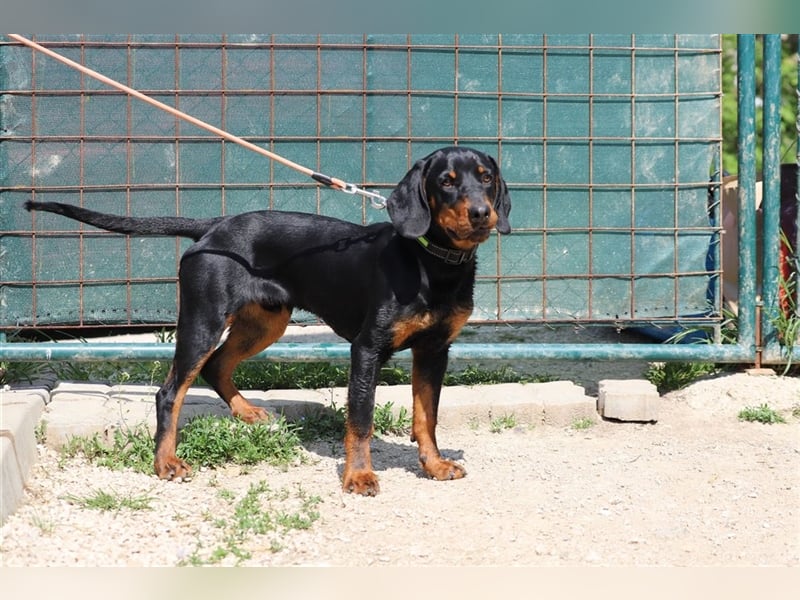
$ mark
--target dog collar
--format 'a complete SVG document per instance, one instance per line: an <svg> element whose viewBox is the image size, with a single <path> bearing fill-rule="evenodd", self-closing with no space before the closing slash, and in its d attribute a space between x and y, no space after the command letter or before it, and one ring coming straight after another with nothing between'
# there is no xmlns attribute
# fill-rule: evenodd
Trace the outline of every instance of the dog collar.
<svg viewBox="0 0 800 600"><path fill-rule="evenodd" d="M477 246L468 251L465 251L442 247L432 243L425 236L421 236L416 239L422 247L430 254L442 260L447 264L458 265L471 261L474 257L477 249Z"/></svg>

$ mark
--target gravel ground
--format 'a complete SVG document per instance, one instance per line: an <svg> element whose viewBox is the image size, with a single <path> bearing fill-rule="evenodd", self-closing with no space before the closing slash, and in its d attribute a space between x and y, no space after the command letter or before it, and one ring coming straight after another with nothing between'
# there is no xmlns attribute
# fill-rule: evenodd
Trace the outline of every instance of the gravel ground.
<svg viewBox="0 0 800 600"><path fill-rule="evenodd" d="M249 468L230 467L199 472L189 483L166 483L148 475L105 470L76 459L64 460L45 445L30 479L25 501L0 529L0 558L4 566L167 566L190 564L393 566L450 565L576 566L591 565L688 565L693 566L800 565L800 420L791 410L800 404L800 379L736 374L702 381L663 397L657 424L599 423L588 429L520 426L494 434L487 427L440 429L439 440L445 454L462 462L469 473L462 481L436 482L424 479L416 461L416 447L403 437L376 438L373 445L375 467L381 481L381 494L372 499L341 494L339 476L344 459L341 442L308 445L303 461L284 470L262 465ZM236 508L252 486L265 483L271 491L261 494L261 508L273 515L298 513L305 498L318 497L318 519L307 529L281 528L261 534L236 528ZM149 508L102 511L78 506L73 499L87 497L99 489L120 498L149 498ZM787 424L765 425L738 421L738 410L767 402L786 416Z"/></svg>

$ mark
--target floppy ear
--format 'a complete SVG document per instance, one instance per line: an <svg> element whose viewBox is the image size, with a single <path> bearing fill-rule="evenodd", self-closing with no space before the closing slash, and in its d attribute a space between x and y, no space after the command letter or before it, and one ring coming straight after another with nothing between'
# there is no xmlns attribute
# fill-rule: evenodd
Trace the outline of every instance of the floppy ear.
<svg viewBox="0 0 800 600"><path fill-rule="evenodd" d="M387 200L387 209L392 223L397 231L404 237L414 239L424 235L429 229L431 217L428 203L425 197L424 180L428 159L418 160L397 185Z"/></svg>
<svg viewBox="0 0 800 600"><path fill-rule="evenodd" d="M510 197L506 183L500 173L499 167L494 159L490 155L490 159L494 167L496 174L496 179L497 187L495 199L495 209L498 215L498 220L496 226L496 230L501 234L507 234L511 232L511 228L509 220L509 215L511 208L511 204Z"/></svg>

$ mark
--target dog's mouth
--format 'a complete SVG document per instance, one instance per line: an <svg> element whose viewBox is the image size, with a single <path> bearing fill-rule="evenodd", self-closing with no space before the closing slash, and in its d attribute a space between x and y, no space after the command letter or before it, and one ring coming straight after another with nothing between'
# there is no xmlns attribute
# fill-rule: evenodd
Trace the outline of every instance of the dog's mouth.
<svg viewBox="0 0 800 600"><path fill-rule="evenodd" d="M451 239L457 242L471 242L477 244L481 243L487 240L491 232L491 228L487 227L478 227L480 228L470 229L464 232L460 232L449 228L446 230Z"/></svg>

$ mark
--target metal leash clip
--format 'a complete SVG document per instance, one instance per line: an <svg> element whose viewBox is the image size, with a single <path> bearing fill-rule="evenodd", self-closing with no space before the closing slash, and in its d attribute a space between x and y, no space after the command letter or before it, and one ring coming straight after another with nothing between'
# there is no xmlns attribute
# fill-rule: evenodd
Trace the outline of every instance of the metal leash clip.
<svg viewBox="0 0 800 600"><path fill-rule="evenodd" d="M375 192L373 192L359 188L352 184L347 185L353 187L353 192L346 190L349 193L357 193L368 198L369 198L372 207L376 209L385 209L387 201L385 197Z"/></svg>
<svg viewBox="0 0 800 600"><path fill-rule="evenodd" d="M368 197L373 208L378 209L384 209L386 206L386 198L375 192L368 191L358 187L354 184L345 182L340 180L335 180L331 177L321 173L315 172L310 175L314 180L325 185L349 194L359 194L363 196Z"/></svg>

